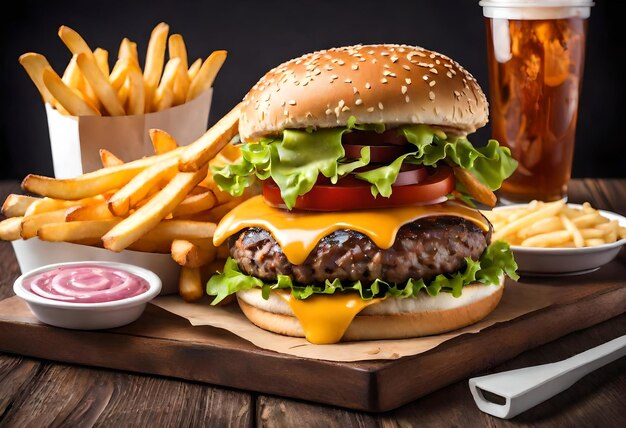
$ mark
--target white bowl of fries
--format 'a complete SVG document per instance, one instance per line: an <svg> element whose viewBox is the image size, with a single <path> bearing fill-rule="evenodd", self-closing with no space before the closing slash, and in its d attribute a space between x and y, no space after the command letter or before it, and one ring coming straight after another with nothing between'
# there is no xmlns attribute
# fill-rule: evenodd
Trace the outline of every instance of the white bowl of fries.
<svg viewBox="0 0 626 428"><path fill-rule="evenodd" d="M493 239L501 239L510 242L520 273L534 275L572 275L586 273L596 270L614 259L626 242L626 217L612 212L592 208L590 204L566 204L562 201L547 203L534 201L528 204L497 207L492 212L483 212L494 225Z"/></svg>
<svg viewBox="0 0 626 428"><path fill-rule="evenodd" d="M211 102L213 81L226 58L226 50L215 51L204 61L198 59L189 67L185 42L180 34L169 34L169 25L160 22L153 30L147 47L145 64L142 71L139 62L136 43L124 38L119 48L118 59L110 70L108 50L100 48L92 49L77 32L66 26L61 26L57 34L73 55L62 76L56 73L42 54L30 52L20 56L20 62L36 86L45 102L55 177L68 179L100 168L99 150L103 149L113 152L126 161L149 155L152 148L148 134L149 129L158 128L168 132L182 145L187 145L202 135L206 130Z"/></svg>

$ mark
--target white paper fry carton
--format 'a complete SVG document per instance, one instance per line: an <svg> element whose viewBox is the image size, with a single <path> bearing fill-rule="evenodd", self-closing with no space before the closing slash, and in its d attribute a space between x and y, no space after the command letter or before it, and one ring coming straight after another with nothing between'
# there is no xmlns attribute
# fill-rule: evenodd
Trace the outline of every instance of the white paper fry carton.
<svg viewBox="0 0 626 428"><path fill-rule="evenodd" d="M156 128L164 130L174 137L179 145L187 145L203 135L207 128L212 96L212 88L190 101L165 110L141 115L100 117L94 116L83 116L79 117L63 115L46 103L46 108L55 178L70 178L102 168L99 153L99 149L107 149L125 161L132 161L153 154L153 147L149 137L149 129Z"/></svg>

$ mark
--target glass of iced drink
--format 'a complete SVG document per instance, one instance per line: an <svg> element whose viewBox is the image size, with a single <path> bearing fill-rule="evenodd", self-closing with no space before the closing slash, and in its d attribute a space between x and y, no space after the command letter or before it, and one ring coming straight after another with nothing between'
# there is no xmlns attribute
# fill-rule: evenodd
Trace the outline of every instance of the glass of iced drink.
<svg viewBox="0 0 626 428"><path fill-rule="evenodd" d="M534 199L549 201L566 199L572 164L579 97L582 81L587 23L593 2L584 0L484 0L479 3L483 8L486 23L490 84L490 109L493 138L511 149L512 155L519 163L518 170L501 186L500 197L504 203L527 202Z"/></svg>

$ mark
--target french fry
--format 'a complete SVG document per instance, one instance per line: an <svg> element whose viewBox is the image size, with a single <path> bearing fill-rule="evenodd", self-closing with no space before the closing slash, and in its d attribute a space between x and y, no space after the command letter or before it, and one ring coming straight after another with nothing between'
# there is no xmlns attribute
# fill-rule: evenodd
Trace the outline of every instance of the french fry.
<svg viewBox="0 0 626 428"><path fill-rule="evenodd" d="M596 238L592 238L594 239L586 239L585 241L585 245L589 247L591 247L605 244L606 242L602 239Z"/></svg>
<svg viewBox="0 0 626 428"><path fill-rule="evenodd" d="M169 152L179 147L176 141L170 134L165 131L158 129L150 129L149 134L154 150L155 154L161 154Z"/></svg>
<svg viewBox="0 0 626 428"><path fill-rule="evenodd" d="M108 79L110 72L108 58L109 60L109 55L107 50L98 47L94 50L93 54L96 60L98 66L103 75Z"/></svg>
<svg viewBox="0 0 626 428"><path fill-rule="evenodd" d="M576 248L580 248L584 247L585 243L583 238L579 230L573 222L562 213L559 218L567 231L569 231L573 239L574 244Z"/></svg>
<svg viewBox="0 0 626 428"><path fill-rule="evenodd" d="M200 269L183 267L181 270L179 280L179 293L184 300L188 302L193 302L199 300L204 295L203 282L202 284Z"/></svg>
<svg viewBox="0 0 626 428"><path fill-rule="evenodd" d="M109 151L105 149L100 149L99 153L100 155L101 161L104 168L110 167L117 166L124 164L124 161L120 159L112 153Z"/></svg>
<svg viewBox="0 0 626 428"><path fill-rule="evenodd" d="M567 241L571 239L571 232L566 230L562 230L533 236L523 241L521 245L525 247L547 247L566 243Z"/></svg>
<svg viewBox="0 0 626 428"><path fill-rule="evenodd" d="M497 204L497 198L491 189L482 183L473 175L468 171L460 167L454 167L453 169L456 179L461 183L462 183L470 195L479 202L484 204L492 208Z"/></svg>
<svg viewBox="0 0 626 428"><path fill-rule="evenodd" d="M68 64L66 68L62 77L62 81L68 86L73 89L77 90L81 90L83 83L83 78L76 62L76 55L74 55Z"/></svg>
<svg viewBox="0 0 626 428"><path fill-rule="evenodd" d="M164 60L168 34L169 30L169 26L162 22L157 25L153 30L151 34L148 46L143 74L146 87L146 111L150 111L149 108L151 104L154 93L160 81L163 70Z"/></svg>
<svg viewBox="0 0 626 428"><path fill-rule="evenodd" d="M210 239L204 240L198 240L194 242L182 239L176 239L172 241L171 250L172 259L181 266L191 268L197 268L207 264L213 261L217 253L217 250Z"/></svg>
<svg viewBox="0 0 626 428"><path fill-rule="evenodd" d="M126 216L132 208L136 206L138 202L145 198L151 189L157 186L160 181L164 179L170 180L177 174L177 159L173 158L162 162L157 163L145 169L134 177L123 187L109 199L109 210L117 216Z"/></svg>
<svg viewBox="0 0 626 428"><path fill-rule="evenodd" d="M599 214L599 213L591 213L580 216L573 219L572 221L577 227L582 228L586 228L599 225L602 223L607 223L610 221Z"/></svg>
<svg viewBox="0 0 626 428"><path fill-rule="evenodd" d="M22 217L13 217L0 221L0 240L11 241L21 239L21 226L23 219Z"/></svg>
<svg viewBox="0 0 626 428"><path fill-rule="evenodd" d="M96 94L101 103L111 116L118 116L126 114L124 109L118 98L115 90L100 70L95 60L93 53L82 52L78 54L76 61L85 79Z"/></svg>
<svg viewBox="0 0 626 428"><path fill-rule="evenodd" d="M45 85L48 90L63 107L66 110L73 116L100 116L100 113L97 108L81 97L63 82L61 78L51 69L45 69L43 73L43 80Z"/></svg>
<svg viewBox="0 0 626 428"><path fill-rule="evenodd" d="M562 223L559 218L555 217L549 217L538 221L525 228L520 230L517 234L520 238L524 239L532 236L544 233L555 231L561 229ZM501 228L494 225L494 230L498 230Z"/></svg>
<svg viewBox="0 0 626 428"><path fill-rule="evenodd" d="M101 196L95 196L97 197L78 200L65 200L49 198L42 198L38 199L30 205L24 214L26 217L37 214L71 208L77 206L91 205L104 200Z"/></svg>
<svg viewBox="0 0 626 428"><path fill-rule="evenodd" d="M128 95L128 114L133 115L143 114L145 111L146 94L145 90L144 81L139 66L133 62L129 62L128 69L129 92Z"/></svg>
<svg viewBox="0 0 626 428"><path fill-rule="evenodd" d="M89 221L94 220L106 220L113 219L114 215L111 213L105 200L102 200L101 203L97 203L88 205L81 205L70 208L66 211L65 218L65 222Z"/></svg>
<svg viewBox="0 0 626 428"><path fill-rule="evenodd" d="M179 164L179 169L184 172L195 171L205 165L223 149L238 131L239 119L241 104L238 104L225 116L221 119L201 137L193 143L186 147L181 156Z"/></svg>
<svg viewBox="0 0 626 428"><path fill-rule="evenodd" d="M178 68L177 75L175 80L173 89L174 99L174 105L179 105L185 103L190 84L190 80L187 73L187 69L181 64Z"/></svg>
<svg viewBox="0 0 626 428"><path fill-rule="evenodd" d="M156 226L159 222L167 216L206 175L207 171L206 166L204 168L192 173L179 172L160 192L147 203L117 225L103 237L103 241L105 248L118 252L127 247Z"/></svg>
<svg viewBox="0 0 626 428"><path fill-rule="evenodd" d="M55 242L74 242L78 241L87 242L91 244L99 243L102 236L110 230L114 226L119 223L120 219L102 219L100 220L77 221L69 222L53 222L41 225L37 231L37 235L41 240Z"/></svg>
<svg viewBox="0 0 626 428"><path fill-rule="evenodd" d="M23 195L11 194L6 198L1 211L4 216L9 217L19 217L24 216L29 206L35 202L39 200L39 198L32 197Z"/></svg>
<svg viewBox="0 0 626 428"><path fill-rule="evenodd" d="M195 78L199 71L201 66L202 66L202 60L203 59L199 58L193 63L192 63L188 70L188 75L191 82L194 78Z"/></svg>
<svg viewBox="0 0 626 428"><path fill-rule="evenodd" d="M170 58L179 58L184 69L187 70L189 65L188 64L187 49L183 38L181 34L173 34L169 36L168 42L168 46L169 54Z"/></svg>
<svg viewBox="0 0 626 428"><path fill-rule="evenodd" d="M30 215L24 217L21 223L21 229L20 234L23 239L29 239L37 236L39 228L45 224L63 222L65 218L65 209L61 209L59 210Z"/></svg>
<svg viewBox="0 0 626 428"><path fill-rule="evenodd" d="M125 109L128 113L130 110L127 105L128 100L130 92L130 81L127 79L117 92L118 99L119 99L121 104L122 103L125 107Z"/></svg>
<svg viewBox="0 0 626 428"><path fill-rule="evenodd" d="M208 191L199 194L187 196L172 212L173 218L190 216L201 212L209 210L216 206L217 202L217 199L211 190L206 190Z"/></svg>
<svg viewBox="0 0 626 428"><path fill-rule="evenodd" d="M166 86L163 90L156 93L155 94L153 102L154 102L154 106L153 111L160 111L164 110L173 106L174 98L174 94L172 89Z"/></svg>
<svg viewBox="0 0 626 428"><path fill-rule="evenodd" d="M192 80L190 86L187 96L188 101L195 98L205 91L212 87L213 83L227 56L227 52L223 50L219 50L213 52L202 65L196 75Z"/></svg>
<svg viewBox="0 0 626 428"><path fill-rule="evenodd" d="M139 64L138 57L137 44L131 41L127 38L124 38L120 44L120 47L118 53L118 59L124 59L126 58L132 60L138 64Z"/></svg>
<svg viewBox="0 0 626 428"><path fill-rule="evenodd" d="M128 72L130 65L131 59L127 58L119 58L116 62L111 72L109 77L109 81L111 85L116 91L120 90L127 78Z"/></svg>
<svg viewBox="0 0 626 428"><path fill-rule="evenodd" d="M159 111L166 109L173 105L174 99L174 88L181 62L180 58L172 58L167 62L159 85L155 92L154 105L154 110Z"/></svg>
<svg viewBox="0 0 626 428"><path fill-rule="evenodd" d="M54 97L47 88L43 80L44 69L52 70L52 69L46 58L42 55L30 52L32 53L27 53L20 56L19 61L35 85L43 99L47 103L54 106Z"/></svg>
<svg viewBox="0 0 626 428"><path fill-rule="evenodd" d="M179 148L162 155L148 157L113 167L107 168L84 174L81 176L69 179L57 179L31 174L23 180L22 185L23 189L32 193L57 199L75 200L102 194L107 191L121 188L142 170L164 160L177 157L183 148Z"/></svg>

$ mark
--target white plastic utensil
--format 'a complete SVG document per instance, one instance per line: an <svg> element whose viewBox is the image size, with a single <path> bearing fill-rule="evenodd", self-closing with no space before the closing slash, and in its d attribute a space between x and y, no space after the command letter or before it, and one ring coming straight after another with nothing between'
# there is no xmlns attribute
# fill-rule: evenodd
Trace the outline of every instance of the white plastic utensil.
<svg viewBox="0 0 626 428"><path fill-rule="evenodd" d="M491 415L505 419L510 419L565 390L587 374L601 367L626 355L626 334L608 342L559 362L524 368L470 379L469 386L473 397L480 410ZM483 390L501 397L505 400L504 404L495 403L485 398Z"/></svg>

